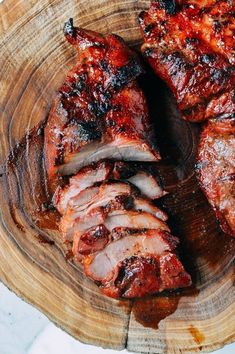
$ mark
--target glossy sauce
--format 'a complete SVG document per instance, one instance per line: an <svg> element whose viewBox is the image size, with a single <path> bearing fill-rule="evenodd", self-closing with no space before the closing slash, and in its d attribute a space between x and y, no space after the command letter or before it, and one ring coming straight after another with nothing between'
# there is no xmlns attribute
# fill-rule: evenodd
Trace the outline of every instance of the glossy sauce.
<svg viewBox="0 0 235 354"><path fill-rule="evenodd" d="M169 214L169 223L173 234L180 238L180 255L187 271L191 274L195 288L169 294L130 301L120 301L119 304L128 310L133 303L132 310L136 321L145 327L157 329L161 321L176 311L181 297L190 295L196 297L199 292L196 287L204 286L220 271L230 262L235 252L235 240L224 234L220 230L214 215L199 187L193 172L193 167L195 163L196 145L199 131L199 127L183 121L175 109L174 99L170 98L169 93L159 80L152 76L150 71L140 83L146 90L151 107L151 116L155 118L156 140L163 158L162 162L158 166L158 173L170 193L155 203ZM12 198L13 202L10 210L13 221L23 233L25 229L17 215L18 208L32 219L31 223L37 230L37 236L38 242L53 245L54 241L48 231L46 238L39 230L58 230L58 223L60 216L51 204L51 197L48 192L43 162L43 125L32 130L13 151L8 161L7 172L10 178L17 176L19 181L27 180L27 183L17 183L21 191L11 192L17 194L17 198ZM189 330L198 345L205 340L198 330L191 326ZM198 267L199 261L206 262L211 269L211 274L203 275L203 268ZM60 247L67 261L73 257L70 249L66 251ZM159 92L155 88L159 86Z"/></svg>
<svg viewBox="0 0 235 354"><path fill-rule="evenodd" d="M132 311L137 322L141 323L144 327L148 327L154 329L158 329L160 321L164 319L176 311L180 297L176 295L177 296L154 297L143 299L136 300L133 305Z"/></svg>

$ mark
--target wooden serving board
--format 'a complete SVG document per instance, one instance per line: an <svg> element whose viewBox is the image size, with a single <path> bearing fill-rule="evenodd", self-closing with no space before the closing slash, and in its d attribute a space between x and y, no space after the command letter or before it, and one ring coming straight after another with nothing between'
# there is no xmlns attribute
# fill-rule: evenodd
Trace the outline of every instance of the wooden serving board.
<svg viewBox="0 0 235 354"><path fill-rule="evenodd" d="M70 251L62 243L56 226L57 214L52 210L47 211L48 203L45 192L42 152L43 134L42 122L46 119L53 96L75 59L75 52L65 41L62 31L63 24L69 17L73 17L75 24L104 33L113 32L120 35L138 50L141 41L137 21L138 13L149 5L149 1L119 0L115 1L101 0L84 1L46 0L4 0L0 7L1 48L0 73L0 105L1 109L0 132L0 279L18 295L38 308L60 327L81 341L100 346L146 353L191 353L213 350L235 340L234 267L235 241L220 231L213 213L198 186L193 170L200 127L184 122L179 116L169 91L148 69L145 77L140 80L148 98L163 160L159 165L159 172L169 193L158 204L170 215L170 223L174 234L181 238L181 258L194 279L192 288L179 292L130 301L117 301L103 296L95 285L83 276L81 269L75 266L70 257Z"/></svg>

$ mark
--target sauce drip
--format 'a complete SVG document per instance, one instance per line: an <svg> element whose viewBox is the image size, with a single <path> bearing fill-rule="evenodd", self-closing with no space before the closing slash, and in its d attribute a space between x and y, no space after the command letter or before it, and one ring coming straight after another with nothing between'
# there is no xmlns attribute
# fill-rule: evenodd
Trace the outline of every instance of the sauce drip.
<svg viewBox="0 0 235 354"><path fill-rule="evenodd" d="M145 327L148 327L154 329L158 329L160 321L164 319L175 312L178 306L178 303L180 299L180 296L167 296L165 297L155 297L143 299L139 299L135 301L132 310L136 321L140 323Z"/></svg>

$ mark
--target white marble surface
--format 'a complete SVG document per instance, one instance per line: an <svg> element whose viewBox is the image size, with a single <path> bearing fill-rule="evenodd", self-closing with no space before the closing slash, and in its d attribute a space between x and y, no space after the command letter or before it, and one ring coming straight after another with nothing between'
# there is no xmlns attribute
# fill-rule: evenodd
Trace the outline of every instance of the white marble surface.
<svg viewBox="0 0 235 354"><path fill-rule="evenodd" d="M127 354L126 351L119 352L111 350L99 348L83 344L77 341L69 335L58 328L53 324L42 314L30 305L24 302L14 294L7 289L1 282L0 285L0 354L89 354ZM213 353L215 354L235 354L235 343Z"/></svg>

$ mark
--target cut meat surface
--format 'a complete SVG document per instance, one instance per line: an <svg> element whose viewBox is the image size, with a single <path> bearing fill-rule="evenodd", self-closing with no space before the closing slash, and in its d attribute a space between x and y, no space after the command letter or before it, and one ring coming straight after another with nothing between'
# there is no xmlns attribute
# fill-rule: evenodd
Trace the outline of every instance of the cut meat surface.
<svg viewBox="0 0 235 354"><path fill-rule="evenodd" d="M111 232L114 228L121 227L133 228L132 227L143 229L143 228L150 229L160 229L170 231L168 226L164 222L153 215L148 213L130 210L122 210L123 208L121 205L120 209L108 213L102 208L93 209L93 212L88 215L86 214L80 217L75 214L76 212L69 210L61 219L60 225L60 229L62 233L65 240L69 241L73 240L73 235L76 234L76 237L79 237L90 228L103 224Z"/></svg>
<svg viewBox="0 0 235 354"><path fill-rule="evenodd" d="M90 187L85 190L76 196L70 199L69 207L77 212L84 211L88 214L91 210L101 206L103 207L107 206L110 202L117 201L118 203L118 198L120 199L121 196L128 196L138 194L132 187L129 183L119 182L113 183L107 182L97 187ZM93 197L88 199L90 200L84 205L80 203L81 198L81 194L90 194L89 191L92 190Z"/></svg>
<svg viewBox="0 0 235 354"><path fill-rule="evenodd" d="M93 256L86 257L83 261L85 268L85 272L91 277L95 280L100 281L110 277L112 272L114 271L118 264L120 262L129 257L136 256L143 254L154 254L156 257L162 254L166 251L170 251L174 249L179 241L175 238L171 238L167 237L164 233L159 232L155 230L149 230L138 234L136 234L124 237L118 240L111 243L100 252Z"/></svg>
<svg viewBox="0 0 235 354"><path fill-rule="evenodd" d="M65 25L64 32L67 40L77 51L78 55L75 67L69 72L52 105L45 130L45 162L50 188L53 193L58 184L60 176L73 174L83 167L104 159L109 159L141 161L157 161L161 158L153 142L153 130L150 123L147 105L143 93L135 80L143 71L136 54L129 49L121 38L112 34L105 37L95 32L73 27L73 21L69 20Z"/></svg>
<svg viewBox="0 0 235 354"><path fill-rule="evenodd" d="M121 210L122 211L118 211L120 210L110 213L105 221L105 225L110 231L115 228L120 227L126 227L130 228L133 227L143 229L143 228L150 229L159 229L167 231L170 231L168 226L161 220L157 218L151 214L145 212L131 211L126 211L128 212Z"/></svg>
<svg viewBox="0 0 235 354"><path fill-rule="evenodd" d="M134 197L135 193L130 185L123 182L111 183L107 182L99 187L89 187L74 197L69 200L69 206L60 221L60 228L66 240L72 240L72 233L76 224L79 224L80 228L85 226L86 221L89 220L88 225L96 220L99 224L102 219L111 211L118 209L130 209L133 205L133 201L131 193ZM95 224L91 226L97 225Z"/></svg>
<svg viewBox="0 0 235 354"><path fill-rule="evenodd" d="M226 95L227 105L234 105L235 69L235 19L234 14L235 8L234 1L227 0L221 1L171 1L158 0L152 2L149 10L140 14L139 20L145 42L142 47L142 52L158 75L165 80L173 92L177 100L179 108L184 118L193 121L201 121L213 117L216 110L217 115L225 113L221 103Z"/></svg>
<svg viewBox="0 0 235 354"><path fill-rule="evenodd" d="M70 179L69 185L63 188L58 186L55 193L53 197L53 203L59 212L62 214L65 212L70 199L74 197L87 188L94 185L96 183L102 182L108 179L110 172L111 168L111 164L108 162L102 162L92 165L86 166Z"/></svg>
<svg viewBox="0 0 235 354"><path fill-rule="evenodd" d="M156 178L147 172L137 172L137 167L129 165L127 163L104 161L83 168L74 176L70 180L69 185L63 188L59 186L56 191L53 198L53 202L58 211L62 214L64 214L69 206L83 190L95 184L103 182L107 180L124 180L128 181L139 189L141 193L151 199L156 199L165 195L166 193L162 188ZM160 216L164 217L163 212Z"/></svg>
<svg viewBox="0 0 235 354"><path fill-rule="evenodd" d="M151 214L164 221L166 221L168 218L167 214L165 213L149 201L147 199L136 197L133 201L135 211L136 210L143 211Z"/></svg>
<svg viewBox="0 0 235 354"><path fill-rule="evenodd" d="M86 275L100 284L103 291L106 295L113 297L124 297L128 298L139 297L154 293L168 289L174 289L176 283L178 288L190 286L191 282L191 278L184 269L181 263L173 252L177 246L179 240L168 233L164 231L158 230L122 229L120 228L114 232L120 236L115 235L114 241L110 243L111 237L104 239L106 230L99 239L97 249L89 248L90 252L83 253L83 263ZM80 240L78 249L84 248L84 242ZM99 247L102 241L102 251Z"/></svg>
<svg viewBox="0 0 235 354"><path fill-rule="evenodd" d="M198 155L198 176L202 187L220 222L222 230L235 238L235 137L235 118L219 119L211 120L204 129L201 136Z"/></svg>
<svg viewBox="0 0 235 354"><path fill-rule="evenodd" d="M135 185L140 190L142 194L151 199L156 199L161 197L167 194L160 186L156 179L152 175L148 174L145 172L141 171L128 179L128 181Z"/></svg>
<svg viewBox="0 0 235 354"><path fill-rule="evenodd" d="M148 254L130 257L119 263L117 267L115 276L108 281L103 281L102 288L103 293L114 298L121 296L125 298L134 298L156 293L165 290L171 290L176 288L183 288L191 285L191 279L176 256L176 255L166 251L163 255L159 256Z"/></svg>

